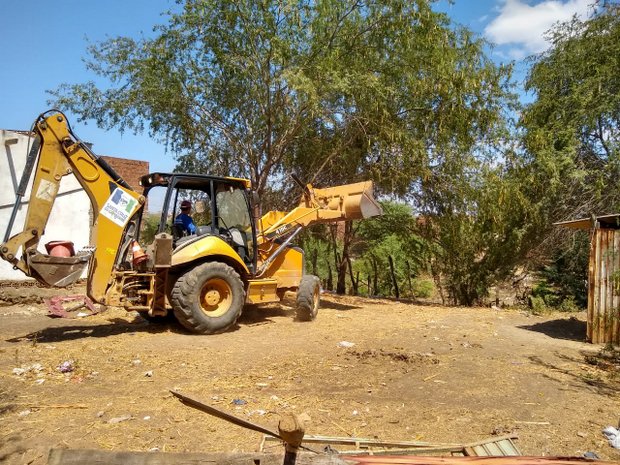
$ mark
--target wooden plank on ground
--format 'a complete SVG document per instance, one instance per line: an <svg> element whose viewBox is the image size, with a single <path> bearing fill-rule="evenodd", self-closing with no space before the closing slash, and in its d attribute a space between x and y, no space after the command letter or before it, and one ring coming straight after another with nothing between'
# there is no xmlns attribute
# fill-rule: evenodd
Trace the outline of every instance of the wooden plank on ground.
<svg viewBox="0 0 620 465"><path fill-rule="evenodd" d="M115 451L80 449L51 449L48 459L48 465L182 465L255 465L259 463L263 465L282 465L283 455L256 453L179 453L145 452Z"/></svg>

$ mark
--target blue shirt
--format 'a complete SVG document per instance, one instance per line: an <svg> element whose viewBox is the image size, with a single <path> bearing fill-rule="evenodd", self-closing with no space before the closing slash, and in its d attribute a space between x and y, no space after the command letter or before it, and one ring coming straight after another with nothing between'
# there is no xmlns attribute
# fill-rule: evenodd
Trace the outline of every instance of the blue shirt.
<svg viewBox="0 0 620 465"><path fill-rule="evenodd" d="M176 218L174 224L178 226L182 226L184 231L190 234L196 234L196 228L193 222L192 217L184 213L180 213Z"/></svg>

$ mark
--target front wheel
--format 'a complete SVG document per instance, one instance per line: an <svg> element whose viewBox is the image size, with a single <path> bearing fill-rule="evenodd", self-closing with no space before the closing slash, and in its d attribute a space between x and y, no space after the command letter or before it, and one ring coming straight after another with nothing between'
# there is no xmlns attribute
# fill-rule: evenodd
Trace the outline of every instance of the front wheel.
<svg viewBox="0 0 620 465"><path fill-rule="evenodd" d="M171 303L177 320L186 328L195 333L204 334L212 334L222 332L234 325L241 313L245 299L245 293L243 284L239 276L234 269L224 263L212 262L200 265L188 271L178 278L172 289Z"/></svg>
<svg viewBox="0 0 620 465"><path fill-rule="evenodd" d="M301 280L297 293L296 304L296 315L298 320L303 321L310 321L315 319L318 313L320 298L320 281L318 277L313 275L304 275Z"/></svg>

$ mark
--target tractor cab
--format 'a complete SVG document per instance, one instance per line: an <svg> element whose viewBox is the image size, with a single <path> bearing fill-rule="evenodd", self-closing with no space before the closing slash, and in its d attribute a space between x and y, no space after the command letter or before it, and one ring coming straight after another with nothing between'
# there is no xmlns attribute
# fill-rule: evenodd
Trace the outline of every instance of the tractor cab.
<svg viewBox="0 0 620 465"><path fill-rule="evenodd" d="M254 270L256 265L256 229L251 207L250 184L248 180L237 178L187 174L152 173L141 178L141 184L144 188L144 195L148 197L148 209L160 214L159 226L156 233L166 233L172 235L174 253L192 245L208 244L201 239L208 237L218 238L232 248L249 270ZM214 244L212 239L209 244Z"/></svg>

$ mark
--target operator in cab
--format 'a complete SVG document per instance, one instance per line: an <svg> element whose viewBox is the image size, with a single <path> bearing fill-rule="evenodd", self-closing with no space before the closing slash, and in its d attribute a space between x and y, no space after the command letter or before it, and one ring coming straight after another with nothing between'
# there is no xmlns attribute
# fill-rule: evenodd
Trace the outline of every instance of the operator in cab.
<svg viewBox="0 0 620 465"><path fill-rule="evenodd" d="M184 235L191 235L196 233L196 227L190 214L192 206L190 200L183 200L180 205L181 214L180 212L175 219L174 225L176 229L180 231L182 230Z"/></svg>

